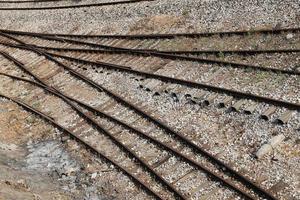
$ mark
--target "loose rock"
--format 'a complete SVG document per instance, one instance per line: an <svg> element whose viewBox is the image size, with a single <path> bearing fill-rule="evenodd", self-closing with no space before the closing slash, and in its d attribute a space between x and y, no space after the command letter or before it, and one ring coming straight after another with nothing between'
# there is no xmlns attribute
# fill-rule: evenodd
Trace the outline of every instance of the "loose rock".
<svg viewBox="0 0 300 200"><path fill-rule="evenodd" d="M92 174L91 177L93 179L95 179L97 176L97 172L96 172Z"/></svg>
<svg viewBox="0 0 300 200"><path fill-rule="evenodd" d="M288 35L287 33L286 39L288 39L288 40L293 38L295 36L291 33L289 33Z"/></svg>
<svg viewBox="0 0 300 200"><path fill-rule="evenodd" d="M258 150L256 154L255 154L258 159L260 159L264 157L264 156L270 152L284 140L285 136L282 134L275 136L268 142L270 143L265 144Z"/></svg>

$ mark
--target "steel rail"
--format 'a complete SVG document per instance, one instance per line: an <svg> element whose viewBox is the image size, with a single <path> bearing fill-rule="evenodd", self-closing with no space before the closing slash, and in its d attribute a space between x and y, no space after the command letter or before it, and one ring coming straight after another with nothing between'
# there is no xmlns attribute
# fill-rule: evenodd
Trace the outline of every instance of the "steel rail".
<svg viewBox="0 0 300 200"><path fill-rule="evenodd" d="M208 84L201 83L192 81L170 77L164 75L160 75L131 69L130 67L120 65L112 64L101 62L97 62L76 58L53 53L47 52L48 55L61 58L67 60L94 66L99 67L105 67L103 68L118 70L142 76L149 78L152 78L172 83L185 85L190 87L197 88L207 89L213 91L217 93L225 93L237 98L241 98L248 99L269 104L271 104L295 110L300 110L300 104L290 102L276 99L239 91L220 87L215 86ZM28 49L28 47L18 45L3 43L0 42L0 44L19 48Z"/></svg>
<svg viewBox="0 0 300 200"><path fill-rule="evenodd" d="M186 85L190 87L207 89L219 93L225 93L233 96L239 98L243 98L263 102L268 104L272 104L287 108L296 110L300 110L300 104L284 101L267 97L257 95L245 92L242 92L234 90L224 88L211 85L192 81L170 77L164 75L160 75L136 70L126 66L112 64L101 62L96 62L83 59L76 58L47 52L51 56L62 58L66 60L73 61L84 64L91 65L98 67L103 67L108 69L112 69L126 72L131 73L149 78L152 78L178 84Z"/></svg>
<svg viewBox="0 0 300 200"><path fill-rule="evenodd" d="M261 49L257 50L247 49L236 49L238 50L232 49L233 50L228 49L212 50L202 50L182 51L178 50L172 51L163 50L149 49L131 49L129 50L134 50L150 52L152 51L155 52L171 54L217 54L221 53L226 54L253 54L274 53L289 53L300 52L300 49L292 48L288 49L288 48L284 49ZM88 51L98 53L114 52L114 50L105 49L97 49L77 48L70 48L50 47L45 46L33 45L39 48L44 48L50 50L65 51L63 50L78 51L83 51L81 52ZM117 52L122 52L125 50L115 50Z"/></svg>
<svg viewBox="0 0 300 200"><path fill-rule="evenodd" d="M127 0L123 1L110 2L100 3L89 4L73 5L65 6L47 7L22 7L14 8L4 7L0 7L0 10L8 10L6 11L13 10L46 10L63 9L77 8L90 7L99 7L113 5L128 4L141 2L150 1L156 1L154 0Z"/></svg>
<svg viewBox="0 0 300 200"><path fill-rule="evenodd" d="M221 54L219 53L228 54L240 54L245 55L262 54L269 53L267 54L282 53L291 53L300 52L300 49L292 48L286 49L288 48L284 49L259 49L257 50L249 49L227 50L198 50L184 51L178 50L174 51L160 50L153 50L149 49L149 51L151 51L168 54L188 54L192 55L207 54ZM146 49L141 49L144 50L148 50Z"/></svg>
<svg viewBox="0 0 300 200"><path fill-rule="evenodd" d="M31 45L37 48L48 50L60 51L71 52L95 53L103 53L116 54L114 53L125 54L145 56L151 56L160 57L165 59L178 60L183 60L196 62L207 63L215 63L221 65L226 65L235 68L250 69L270 72L277 73L293 75L300 75L300 72L292 70L280 69L276 68L259 66L247 64L232 62L225 61L216 59L210 59L187 56L177 55L177 51L163 51L139 49L126 49L122 50L118 49L114 50L106 49L93 49L71 48L67 48L47 47L35 45ZM282 50L282 52L300 52L300 48L294 51L292 50ZM223 51L209 51L212 53L217 54ZM210 52L208 51L203 51L203 53ZM274 51L270 50L268 51L275 53ZM178 54L186 54L181 52ZM247 52L246 50L241 52ZM226 51L229 52L234 52L232 51ZM199 53L194 53L197 54Z"/></svg>
<svg viewBox="0 0 300 200"><path fill-rule="evenodd" d="M143 34L121 35L91 35L75 34L71 34L49 33L40 33L30 32L20 31L10 30L0 29L0 31L2 31L8 33L22 35L26 35L31 34L29 35L51 36L76 37L87 38L107 38L130 39L170 39L178 37L206 37L216 35L222 35L220 36L229 35L239 35L256 34L260 33L261 34L277 34L283 32L296 32L300 31L300 27L296 27L292 28L275 28L255 29L241 30L223 31L207 32L185 33L178 33L156 34Z"/></svg>
<svg viewBox="0 0 300 200"><path fill-rule="evenodd" d="M149 172L154 175L155 179L159 180L160 183L171 191L176 196L181 199L186 199L185 195L183 194L178 190L171 184L169 183L148 164L144 159L139 157L135 152L128 147L123 144L118 138L113 135L110 131L103 127L96 121L93 118L86 114L82 111L73 103L65 97L59 93L56 93L61 96L59 97L62 99L75 111L81 116L90 124L105 135L113 142L132 158L138 161L142 167L146 169ZM29 74L46 87L49 88L49 86L43 81L31 72L25 67L23 63L22 63L5 52L0 52L1 56L2 55L10 61L14 63L21 69L27 73ZM57 91L54 87L50 87L56 91Z"/></svg>
<svg viewBox="0 0 300 200"><path fill-rule="evenodd" d="M27 3L37 3L52 2L56 2L67 1L71 1L69 0L18 0L14 1L5 0L1 1L0 2L1 3L7 3L12 4Z"/></svg>
<svg viewBox="0 0 300 200"><path fill-rule="evenodd" d="M132 50L142 51L149 52L154 52L168 54L188 54L192 55L207 54L221 54L219 53L228 54L240 54L245 55L262 54L266 53L270 54L277 53L295 53L300 52L300 49L296 49L290 48L292 49L264 49L254 50L250 49L230 50L223 49L225 50L219 49L221 50L194 50L188 51L190 50L184 51L177 50L173 51L162 50L152 49L129 49ZM117 50L101 49L97 49L77 48L68 48L50 47L35 45L37 48L41 48L49 50L64 51L76 51L81 52L102 53L115 53L113 52L120 53L124 53L125 50Z"/></svg>
<svg viewBox="0 0 300 200"><path fill-rule="evenodd" d="M111 64L106 63L89 61L87 60L70 57L57 54L49 53L50 52L46 53L52 56L62 58L68 60L95 66L100 67L104 67L108 69L114 69L127 72L137 74L135 75L140 75L148 78L152 78L165 81L168 82L185 85L196 88L202 88L206 89L211 90L218 93L226 93L235 97L249 99L262 102L269 104L272 104L296 110L300 110L300 104L284 101L267 97L257 95L245 92L242 92L234 90L224 88L211 85L202 83L175 78L170 77L162 75L155 74L131 69L127 67Z"/></svg>
<svg viewBox="0 0 300 200"><path fill-rule="evenodd" d="M106 49L111 50L118 52L134 55L147 56L154 56L166 59L177 60L183 60L197 62L202 63L217 64L221 66L222 67L228 66L234 68L249 69L265 71L276 73L279 73L293 75L300 75L300 71L282 69L267 67L253 65L241 63L225 61L217 59L210 59L188 56L187 56L172 54L163 53L158 51L140 50L132 49L103 45L89 42L85 42L76 40L68 39L64 39L55 37L45 36L33 36L35 37L39 37L43 39L56 41L65 43L66 42L76 44L85 45L93 47ZM5 33L0 31L0 34L4 36L9 36L9 35ZM9 37L13 38L12 36Z"/></svg>
<svg viewBox="0 0 300 200"><path fill-rule="evenodd" d="M126 175L139 185L149 194L157 199L161 199L159 200L165 199L162 197L150 188L136 176L130 172L130 171L125 168L121 166L116 162L98 150L91 144L88 143L83 140L85 139L77 135L61 125L56 122L52 118L45 114L37 110L25 103L14 98L6 96L6 95L0 93L0 97L5 98L15 103L34 114L40 117L57 128L61 131L66 134L72 139L78 142L94 154L102 159L103 159L117 167L120 170Z"/></svg>
<svg viewBox="0 0 300 200"><path fill-rule="evenodd" d="M47 36L43 36L42 38L48 39L52 39L61 42L65 42L77 44L90 46L93 47L106 49L116 51L123 51L124 53L137 55L144 56L152 56L159 57L164 59L179 60L183 60L195 62L213 64L217 64L221 66L228 66L234 68L249 69L265 71L276 73L279 73L293 75L300 75L300 72L292 70L281 69L269 67L260 66L241 63L225 61L217 59L213 59L194 57L190 56L178 55L170 54L158 51L140 50L118 47L116 47L104 45L88 42L84 42L82 41L69 39L55 38Z"/></svg>
<svg viewBox="0 0 300 200"><path fill-rule="evenodd" d="M213 171L212 171L203 165L196 161L183 154L172 146L162 142L154 137L153 137L138 129L124 122L93 107L92 107L85 103L67 95L63 93L57 89L48 85L44 85L34 81L20 77L15 76L0 72L0 75L8 77L14 80L17 80L29 83L37 86L59 97L61 95L70 100L76 103L95 114L106 118L111 121L120 125L136 133L140 136L149 140L159 146L172 153L176 155L186 162L190 164L196 168L203 171L213 178L237 192L248 199L254 199L256 198L242 189L237 187L230 181L223 178ZM56 91L54 91L48 88L52 88Z"/></svg>
<svg viewBox="0 0 300 200"><path fill-rule="evenodd" d="M125 99L117 94L102 86L73 69L67 66L55 59L50 55L47 52L36 49L33 47L24 46L16 48L23 48L36 53L39 55L43 55L49 60L55 63L63 68L72 74L79 79L87 83L99 91L103 91L110 96L127 107L132 109L139 114L147 118L164 130L169 133L177 137L181 140L189 145L197 152L205 156L215 163L218 164L223 171L226 171L234 175L238 180L254 190L263 196L268 199L277 199L273 194L262 188L240 173L232 168L228 165L211 154L201 147L197 145L192 141L185 136L175 130L160 120L155 118L149 113L141 109L141 108Z"/></svg>

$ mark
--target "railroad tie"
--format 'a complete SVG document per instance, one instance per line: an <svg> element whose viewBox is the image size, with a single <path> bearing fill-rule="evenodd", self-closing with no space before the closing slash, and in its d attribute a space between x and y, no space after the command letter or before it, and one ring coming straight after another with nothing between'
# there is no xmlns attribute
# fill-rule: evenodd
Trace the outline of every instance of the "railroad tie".
<svg viewBox="0 0 300 200"><path fill-rule="evenodd" d="M248 106L244 109L244 113L249 115L253 113L257 107L258 105L258 103L254 102Z"/></svg>
<svg viewBox="0 0 300 200"><path fill-rule="evenodd" d="M288 121L293 115L293 111L289 110L285 111L278 119L275 120L280 124L286 124Z"/></svg>
<svg viewBox="0 0 300 200"><path fill-rule="evenodd" d="M270 107L261 114L261 118L265 120L269 120L272 114L275 113L275 112L277 108L274 106L272 106Z"/></svg>

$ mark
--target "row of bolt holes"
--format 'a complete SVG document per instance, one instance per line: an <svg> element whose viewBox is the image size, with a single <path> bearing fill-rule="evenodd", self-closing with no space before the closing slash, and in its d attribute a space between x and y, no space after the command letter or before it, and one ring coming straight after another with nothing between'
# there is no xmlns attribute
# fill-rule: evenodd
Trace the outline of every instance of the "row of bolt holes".
<svg viewBox="0 0 300 200"><path fill-rule="evenodd" d="M201 107L209 106L210 104L210 102L206 100L205 100L202 102L197 103L196 101L192 100L192 96L189 94L185 94L184 96L188 103L195 105L197 104ZM170 94L171 97L173 101L178 102L179 102L179 99L176 93L173 92L169 93L169 91L165 90L164 91L165 94ZM227 113L234 112L239 112L239 110L237 110L233 107L230 106L225 112ZM148 92L151 92L151 89L147 88L146 89L143 85L139 85L138 88L143 89ZM269 117L264 115L260 115L260 118L266 121L270 120L269 119ZM273 123L283 125L284 123L280 120L276 119ZM248 115L252 114L251 112L244 110L243 113ZM226 106L220 103L219 105L218 103L218 108L223 108ZM158 92L156 92L152 95L154 96L158 96L162 95ZM194 99L197 99L197 97L194 97ZM299 129L300 131L300 128Z"/></svg>
<svg viewBox="0 0 300 200"><path fill-rule="evenodd" d="M179 102L179 100L176 94L172 92L171 95L172 99L176 102ZM190 100L191 96L190 94L185 94L186 99L190 101L190 103L195 104L197 103L191 99ZM138 82L146 80L144 79L146 78L141 78L139 79L135 77L130 77L130 79L133 79ZM94 67L91 68L97 73L104 73L104 71L99 71ZM86 71L88 69L85 67L78 66L78 68L79 68ZM154 96L158 96L161 94L157 92L156 92L152 95ZM149 88L145 88L145 91L150 92L151 92L151 89ZM142 89L144 88L143 85L139 85L139 87L137 87ZM209 102L205 101L204 104L208 106L209 104ZM169 91L165 90L163 91L167 94L169 94ZM106 72L106 75L110 75L111 74L110 72Z"/></svg>
<svg viewBox="0 0 300 200"><path fill-rule="evenodd" d="M164 90L165 95L166 94L170 94L170 95L173 101L178 102L179 102L179 99L176 93L173 92L169 93L169 91L168 90ZM184 96L188 103L195 105L197 104L197 102L191 99L193 97L189 94L185 94ZM210 105L210 102L206 100L204 100L203 103L198 103L201 107L208 106ZM138 88L143 89L148 92L151 92L151 89L143 86L143 85L139 84ZM146 78L141 78L139 79L135 77L130 77L130 79L133 79L138 82L146 80L144 79ZM226 110L226 113L232 112L233 111L238 112L238 110L236 110L232 107L231 107ZM104 73L104 71L99 71L94 67L91 68L97 73ZM153 96L159 96L161 95L158 91L154 92ZM260 118L265 120L269 120L269 118L265 116L260 116ZM88 68L79 66L78 68L79 68L83 70L88 70L86 69ZM248 115L252 114L251 112L243 111L244 113ZM219 104L218 106L219 108L223 108L225 107L221 105L223 104ZM110 75L112 73L110 72L106 72L106 75ZM275 122L278 123L278 121Z"/></svg>
<svg viewBox="0 0 300 200"><path fill-rule="evenodd" d="M185 94L184 96L188 103L195 105L197 104L201 107L209 106L210 104L210 102L206 100L205 100L202 102L197 103L196 101L192 100L192 96L189 94ZM165 94L170 94L171 97L173 101L178 102L179 102L179 99L176 93L173 92L169 93L169 91L165 90L164 91ZM225 112L228 113L233 112L239 112L239 110L237 110L233 107L230 106ZM138 88L143 89L148 92L151 92L151 89L147 88L142 85L139 85ZM266 121L270 120L269 119L269 117L264 115L260 115L260 118ZM276 119L274 122L274 124L279 124L283 125L284 123L280 120ZM226 106L220 103L218 104L218 108L223 108ZM248 115L252 114L251 112L244 110L243 113ZM156 92L152 95L154 96L158 96L162 95L158 92ZM194 97L194 99L197 99L197 97Z"/></svg>

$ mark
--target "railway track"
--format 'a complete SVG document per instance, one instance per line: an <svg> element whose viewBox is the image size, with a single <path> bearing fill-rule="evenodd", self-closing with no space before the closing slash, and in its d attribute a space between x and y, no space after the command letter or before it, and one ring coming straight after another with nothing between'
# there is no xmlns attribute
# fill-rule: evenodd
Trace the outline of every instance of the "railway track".
<svg viewBox="0 0 300 200"><path fill-rule="evenodd" d="M7 1L5 0L4 1L0 1L0 3L2 3L6 4L7 3L12 4L16 4L23 3L21 4L26 3L34 3L49 2L55 2L66 1L70 1L68 0L20 0L22 1L18 0L12 1L7 0Z"/></svg>
<svg viewBox="0 0 300 200"><path fill-rule="evenodd" d="M169 76L170 68L164 66L157 68L151 61L147 60L136 66L115 64L110 62L98 62L97 53L93 59L94 55L90 56L90 52L96 51L98 50L86 50L85 54L76 54L68 48L64 48L69 50L65 52L71 52L71 55L66 53L65 55L54 53L50 53L50 55L58 57L77 63L83 63L88 66L90 71L99 72L103 72L99 67L103 68L118 70L144 77L154 79L149 81L147 80L140 81L140 88L144 89L148 91L153 91L154 95L159 95L165 93L169 93L174 99L178 99L178 96L182 94L190 102L195 103L199 103L203 105L209 105L215 102L221 107L229 107L230 110L238 111L242 111L248 114L253 113L258 106L257 102L261 102L273 105L282 106L289 109L282 113L275 121L276 121L282 124L287 123L294 113L299 110L299 104L266 97L262 96L249 94L248 92L241 92L234 90L215 86L211 84L201 83L194 81L190 81L188 75L186 79L178 78L173 78ZM273 115L276 114L276 107L272 106L267 106L263 112L261 110L260 117L267 120ZM221 70L220 70L215 73L212 73L208 79L213 79L216 77L220 76ZM205 90L190 92L190 87L195 88L200 88ZM190 71L185 72L185 71L174 72L179 74L174 76L185 74L189 75ZM119 55L108 57L107 60L116 60ZM133 57L129 58L126 57L125 62L131 59L134 62L137 58ZM298 75L297 71L288 71L294 75ZM29 41L25 41L32 44L40 39L36 39L32 43ZM87 59L76 58L79 56L89 58ZM170 85L169 82L176 84L177 85ZM167 82L162 84L161 80ZM151 70L151 65L155 67ZM213 93L206 91L207 90L212 91ZM83 69L88 70L84 66ZM180 70L185 70L184 68Z"/></svg>
<svg viewBox="0 0 300 200"><path fill-rule="evenodd" d="M79 48L66 48L44 47L49 49L61 51L74 51L100 53L116 53L125 54L123 53L145 56L153 56L167 59L178 60L184 60L202 63L206 63L219 64L223 66L258 70L267 71L271 71L280 73L295 74L299 74L299 71L295 71L293 65L288 67L293 70L279 69L272 67L267 67L239 62L225 61L221 59L190 56L185 55L212 54L218 57L228 54L252 55L261 54L273 54L284 53L295 53L299 52L299 46L291 48L282 48L286 42L282 44L278 43L281 49L236 49L228 50L224 49L214 50L173 50L173 47L163 47L164 41L167 41L162 38L147 40L149 39L139 39L135 40L107 38L90 38L89 34L84 38L76 39L62 38L59 36L26 32L19 32L4 30L1 32L10 34L32 36L39 37L46 40L54 40L60 42L76 44ZM177 41L167 39L169 45ZM184 46L185 39L182 43L176 44L179 46ZM172 50L164 50L164 48L172 48ZM188 42L191 46L194 41ZM297 32L298 29L291 29ZM98 50L90 48L98 48ZM278 34L282 32L275 32ZM294 57L290 58L294 60Z"/></svg>
<svg viewBox="0 0 300 200"><path fill-rule="evenodd" d="M103 159L112 164L120 170L125 174L131 178L134 182L143 187L143 189L153 196L158 199L164 199L164 198L160 196L154 191L150 189L146 183L142 182L138 176L134 174L130 170L123 166L119 164L114 160L108 156L104 154L100 149L95 148L95 145L88 141L84 138L70 130L64 127L53 120L53 118L42 112L36 109L24 102L12 97L2 94L0 94L0 98L5 98L16 103L25 109L41 118L50 123L56 128L57 128L72 139L76 140L78 142L91 152L102 159Z"/></svg>
<svg viewBox="0 0 300 200"><path fill-rule="evenodd" d="M93 66L99 68L107 68L108 70L113 69L126 72L147 78L151 78L155 80L144 81L139 87L148 91L153 91L155 95L160 95L163 93L168 93L175 99L173 100L178 100L178 95L183 94L189 100L191 100L191 103L195 103L203 105L208 105L213 104L216 99L218 99L218 94L227 94L227 96L222 99L219 99L218 105L223 108L224 107L229 106L229 109L236 111L242 111L242 106L246 114L251 114L258 105L256 102L261 102L272 105L284 107L290 109L278 117L277 121L282 124L287 123L292 116L293 110L298 111L300 110L300 105L296 103L292 103L287 101L283 101L258 95L254 95L250 93L244 92L218 87L208 84L203 84L178 78L173 78L167 75L160 75L152 73L149 73L129 68L125 66L114 65L105 63L101 63L72 57L55 54L50 53L50 55L77 63L83 63L88 66ZM273 106L261 113L261 118L268 120L275 111L277 109ZM204 89L198 93L194 91L196 93L190 93L190 88L199 89L199 88ZM248 102L248 105L245 106L245 98L247 102L247 100L254 101L254 102ZM161 80L167 83L162 85ZM168 83L173 83L178 85L171 85ZM98 69L94 69L95 73ZM208 93L206 90L212 91ZM233 103L229 102L233 100Z"/></svg>
<svg viewBox="0 0 300 200"><path fill-rule="evenodd" d="M28 79L23 79L25 78L10 75L3 73L0 74L2 75L11 78L15 80L19 80L22 81L27 82L33 85L37 85L42 88L51 93L61 98L66 98L73 101L86 108L92 112L96 113L102 116L104 116L110 120L116 122L118 122L118 124L121 124L126 127L132 131L136 132L140 135L144 136L146 138L150 139L164 148L165 148L178 155L189 162L197 168L207 171L210 175L218 177L218 175L212 172L208 169L200 164L199 164L186 156L182 154L177 150L172 147L161 142L153 137L149 136L146 134L127 124L120 121L119 120L104 113L99 110L95 109L88 105L71 97L69 97L65 95L60 94L56 92L51 89L55 89L46 85L40 84L35 82ZM229 186L233 185L231 183L220 177L220 180L226 182ZM251 196L246 193L244 194L246 197L253 198ZM192 171L196 172L194 169ZM156 167L158 167L157 165L156 163ZM235 189L237 188L232 187ZM160 195L155 195L158 196Z"/></svg>
<svg viewBox="0 0 300 200"><path fill-rule="evenodd" d="M146 49L136 49L143 52L147 52L147 56L148 55L152 53L171 54L180 55L180 54L184 55L188 54L192 55L205 54L221 54L219 53L226 54L246 54L250 55L255 54L264 54L269 53L267 54L284 53L289 53L300 52L300 49L275 49L253 50L206 50L184 51L165 51ZM76 48L60 48L41 46L35 46L38 48L47 49L45 50L64 51L75 51L79 52L98 53L105 53L109 54L110 53L115 54L120 53L118 54L130 53L134 54L136 52L132 52L132 49L123 49L125 50L120 49L116 50L104 49L98 49ZM182 57L177 56L179 57L173 57L178 59L182 59ZM187 58L190 59L191 57ZM260 67L255 67L258 68Z"/></svg>
<svg viewBox="0 0 300 200"><path fill-rule="evenodd" d="M199 144L195 144L191 138L175 130L165 123L161 117L156 115L155 109L150 111L145 104L137 99L130 98L126 92L105 87L101 79L106 76L116 79L119 72L124 72L129 79L135 79L141 89L153 92L155 96L166 93L176 99L182 94L189 102L209 105L217 102L221 106L250 113L257 109L259 102L269 105L265 111L261 113L262 118L268 119L280 107L289 108L277 119L283 123L287 123L294 113L299 112L300 104L232 90L191 80L186 77L179 79L179 75L190 74L195 68L185 72L185 68L179 69L171 69L172 65L165 65L155 68L157 61L151 61L153 55L148 58L146 54L157 53L161 52L145 49L131 50L117 49L113 46L103 45L109 48L102 49L99 44L88 45L84 42L68 43L66 39L40 36L25 36L13 37L5 31L1 35L9 39L0 43L5 46L4 50L16 54L16 59L6 53L2 52L3 56L24 70L27 65L29 70L25 70L32 80L4 73L0 73L0 75L36 86L64 101L81 116L80 120L73 122L76 131L89 130L87 126L98 127L96 131L107 136L104 143L112 143L120 148L117 154L124 155L123 159L131 159L131 164L143 174L150 174L148 178L141 175L136 182L140 185L151 195L160 199L172 198L176 197L181 199L192 198L200 198L199 194L207 198L217 198L224 192L227 198L235 198L237 195L249 199L256 199L260 197L270 199L276 199L277 182L267 189L261 186L259 181L253 181L251 173L240 173L244 169L234 170L237 166L233 167L222 162ZM71 90L73 85L79 85L88 92L83 95L78 95ZM137 65L123 65L118 62L123 59L137 63ZM87 133L89 141L96 141L95 134ZM131 167L125 166L125 175L136 174L130 171ZM298 76L297 72L289 70L287 75ZM99 57L109 55L104 62L99 62ZM281 73L270 70L265 71L274 75L280 75ZM35 52L35 56L27 57L28 52ZM120 166L119 160L110 159ZM190 184L194 182L200 183L197 186ZM163 52L169 56L173 52ZM115 149L108 145L107 149ZM159 189L155 188L159 182ZM63 41L65 46L60 46ZM23 60L17 60L19 56ZM27 102L33 102L32 98ZM92 95L96 98L91 100ZM197 182L200 178L201 183Z"/></svg>
<svg viewBox="0 0 300 200"><path fill-rule="evenodd" d="M27 10L49 10L68 9L80 8L93 7L99 7L113 5L129 4L142 2L149 1L155 1L153 0L128 0L126 1L116 1L99 3L83 4L74 5L56 6L52 6L34 7L0 7L0 10L7 10L5 11L14 10L22 10L26 11ZM51 1L46 1L49 2ZM52 0L51 2L53 2ZM26 3L28 3L27 1Z"/></svg>
<svg viewBox="0 0 300 200"><path fill-rule="evenodd" d="M42 84L37 83L31 80L3 73L0 73L0 75L8 77L14 80L24 81L33 85L36 85L55 95L59 97L66 98L70 100L75 102L83 107L100 116L104 116L110 120L116 122L120 125L124 126L130 130L135 132L141 136L148 139L162 147L172 152L188 162L196 168L198 168L204 171L205 171L212 176L214 176L218 179L234 189L235 190L248 198L252 199L254 197L252 197L246 193L242 192L231 183L216 174L200 164L194 161L177 150L169 145L163 143L151 136L150 136L143 132L130 125L123 122L115 118L104 113L103 112L88 105L71 97L64 95L58 93L49 89L49 86L46 86ZM196 173L196 170L191 168L189 171L190 172ZM158 162L154 164L156 169L160 163L162 162ZM155 195L153 196L159 197L159 195ZM145 188L148 190L149 186ZM178 180L174 181L177 182ZM130 145L133 146L133 144ZM170 157L172 156L167 156Z"/></svg>
<svg viewBox="0 0 300 200"><path fill-rule="evenodd" d="M233 31L223 31L209 32L187 33L182 33L160 34L140 34L116 35L118 34L112 35L102 35L84 34L86 35L80 34L71 34L49 33L39 33L19 31L0 29L2 32L19 35L43 36L51 36L77 38L84 38L82 39L91 38L107 38L112 39L110 38L121 39L171 39L179 37L208 37L216 35L228 36L229 35L237 35L260 34L279 34L283 32L298 32L300 31L300 27L297 27L293 28L282 28L260 29L239 30Z"/></svg>
<svg viewBox="0 0 300 200"><path fill-rule="evenodd" d="M102 48L100 49L74 48L71 47L67 48L59 48L50 46L36 46L48 50L61 51L76 52L87 53L91 53L98 54L96 53L125 54L134 55L148 57L156 57L164 59L178 60L195 62L207 64L216 64L223 67L229 67L247 70L255 70L294 75L300 75L299 67L295 66L289 66L290 69L282 69L271 67L260 66L251 64L247 64L238 62L226 61L219 59L215 59L182 55L176 55L178 51L165 51L137 49L133 48L133 49L121 47L114 46L110 46L107 44L103 44L87 42L77 40L73 40L62 38L44 36L40 38L45 40L49 40L79 45L79 47L84 46L95 48ZM240 50L222 51L218 50L208 51L206 50L202 52L211 52L215 53L218 52L222 54L227 53L232 53L236 52L240 53L251 54L255 52L262 53L291 53L291 52L295 53L299 52L299 49L282 49L276 50ZM199 53L199 51L193 51L193 53ZM297 54L290 59L296 58ZM184 53L182 50L178 53ZM112 43L116 43L113 40ZM111 41L108 42L111 44Z"/></svg>
<svg viewBox="0 0 300 200"><path fill-rule="evenodd" d="M108 137L118 146L122 149L134 159L140 162L142 166L149 170L150 170L151 174L155 176L156 179L162 181L162 182L166 187L170 187L169 189L174 192L176 196L182 198L180 199L184 199L184 196L172 186L165 182L164 178L157 174L150 166L150 165L141 158L136 155L136 153L131 150L126 146L123 145L114 135L101 125L94 119L85 113L74 104L69 101L66 97L55 91L57 91L57 89L48 85L43 81L39 78L37 77L27 69L18 61L6 53L5 52L1 52L2 55L6 58L13 62L23 70L33 77L37 81L42 84L44 89L47 89L47 91L54 94L59 97L65 101L80 115L88 122L91 123L92 126L96 127L99 132L103 133ZM156 197L160 197L161 199L160 195L156 195ZM54 91L50 90L53 89Z"/></svg>
<svg viewBox="0 0 300 200"><path fill-rule="evenodd" d="M293 75L300 75L300 71L293 70L281 69L269 67L258 66L240 63L230 62L214 59L206 59L195 57L188 56L184 56L172 55L178 53L176 52L159 51L143 50L119 49L115 50L105 49L107 50L99 49L95 49L73 48L60 48L40 46L34 46L37 48L61 52L76 52L92 54L125 54L142 56L147 57L152 56L159 57L164 59L179 60L190 61L194 62L205 63L218 64L224 66L228 66L241 69L246 69L264 71L268 71L276 73L288 74ZM299 50L290 49L286 50L267 50L262 53L276 53L285 52L283 53L290 52L300 52ZM209 51L216 53L216 52L223 53L222 51ZM240 52L254 52L250 50L251 51L237 51ZM226 51L229 52L236 52L234 51ZM106 47L109 48L111 47Z"/></svg>
<svg viewBox="0 0 300 200"><path fill-rule="evenodd" d="M123 103L128 104L128 103L121 98L116 96L115 94L111 93L102 87L99 87L99 85L89 80L85 77L79 74L74 72L74 71L60 63L53 58L47 54L42 53L42 55L56 63L57 65L64 66L64 69L68 69L68 70L76 75L76 77L86 81L95 87L100 89L102 91L108 92L110 95L116 97L118 101L122 101ZM196 149L201 152L201 149L194 144L190 142L183 137L179 137L180 140L184 140L183 141L188 143L192 148ZM162 123L161 122L157 124L162 128L165 127L163 128L169 131L167 132L172 132L176 134L176 132L175 132ZM137 111L142 112L140 113L144 116L147 115L146 113L138 109L138 108L131 104L129 104L129 107L132 108ZM105 107L111 107L107 105L111 105L111 102L107 100L104 106ZM11 59L12 62L13 60L15 64L22 65L21 63L16 61L16 60ZM155 123L159 122L154 118L150 116L147 117L153 120L152 121L157 122ZM63 80L59 80L61 81L55 84L60 85L63 83L65 83L65 81L61 82ZM7 58L11 58L10 57L6 54L5 53L1 55L3 55ZM242 180L242 182L245 182L249 184L249 183L246 178L245 180ZM225 165L226 168L232 172L229 167ZM258 191L259 194L264 193L263 189L261 192ZM218 162L219 165L223 163L219 161ZM255 184L251 186L253 187L254 185L254 189L256 187ZM274 198L275 197L269 196L267 197L272 198ZM37 53L41 53L42 52L36 51ZM266 195L268 195L268 193L263 194ZM66 77L65 77L63 78L70 79ZM44 73L40 71L40 73L42 73L43 74ZM56 70L51 70L54 71L58 71ZM114 114L116 111L113 111ZM120 112L116 112L118 113L120 113ZM137 123L136 120L135 123ZM209 158L212 159L214 158Z"/></svg>

